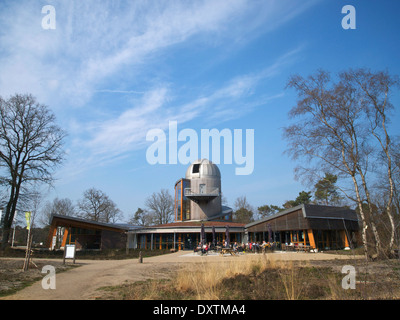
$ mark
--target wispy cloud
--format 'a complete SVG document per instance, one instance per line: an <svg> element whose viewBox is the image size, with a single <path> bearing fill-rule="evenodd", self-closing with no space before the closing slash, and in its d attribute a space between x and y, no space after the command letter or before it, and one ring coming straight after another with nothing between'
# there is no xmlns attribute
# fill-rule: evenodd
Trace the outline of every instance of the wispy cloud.
<svg viewBox="0 0 400 320"><path fill-rule="evenodd" d="M294 4L286 0L255 1L249 2L244 0L226 1L216 1L208 0L191 2L185 1L102 1L88 0L84 1L71 0L54 3L57 15L57 30L42 30L41 25L41 4L35 1L7 1L2 7L0 26L4 31L0 36L1 49L0 60L0 94L7 95L21 91L31 92L44 102L67 101L69 105L85 105L104 84L119 73L132 78L137 77L146 78L142 68L149 69L152 61L161 51L188 40L198 35L213 35L202 39L238 39L247 37L255 32L259 26L263 24L262 32L271 31L300 13L315 1L305 1L300 4ZM118 88L106 88L112 90Z"/></svg>
<svg viewBox="0 0 400 320"><path fill-rule="evenodd" d="M295 61L295 57L301 50L296 49L279 57L276 62L254 74L239 76L233 79L226 84L188 102L180 104L173 100L173 95L168 88L164 87L154 89L144 94L141 100L115 118L98 123L93 123L88 126L90 133L90 139L81 142L92 154L97 156L101 155L108 158L118 157L127 152L142 148L147 145L146 138L147 131L152 128L158 128L164 130L168 128L169 121L175 120L181 125L199 118L206 122L211 120L218 123L240 117L244 114L252 111L252 106L268 103L270 100L282 97L281 93L262 96L261 100L248 103L246 108L241 107L246 99L252 96L260 82L273 78L283 69Z"/></svg>
<svg viewBox="0 0 400 320"><path fill-rule="evenodd" d="M41 25L41 6L36 2L9 2L2 14L0 26L5 32L1 34L0 39L4 53L0 58L2 70L0 77L0 86L3 94L29 89L46 98L50 90L78 105L83 105L90 99L97 86L105 80L128 67L139 68L161 50L182 42L194 35L204 32L214 32L246 8L246 2L241 0L231 2L217 1L186 2L180 1L153 1L149 2L135 1L126 2L102 1L100 6L98 1L70 1L56 2L57 30L42 30Z"/></svg>
<svg viewBox="0 0 400 320"><path fill-rule="evenodd" d="M167 76L158 78L158 66L164 62L166 52L171 52L180 45L221 47L227 44L239 45L260 34L273 31L300 14L317 0L307 0L300 3L286 0L226 1L207 0L197 1L159 0L149 1L107 1L85 0L49 1L56 8L57 30L42 30L41 25L41 4L36 1L7 1L0 3L0 28L8 31L0 33L0 95L8 95L18 92L28 92L33 94L42 102L65 111L79 107L86 111L85 117L73 112L68 114L71 133L69 150L71 165L64 170L79 167L83 170L97 163L109 163L126 156L130 152L144 147L146 131L151 128L167 129L169 119L184 124L199 118L208 109L212 109L208 119L217 122L240 116L263 102L256 99L247 103L248 108L238 108L245 98L254 96L255 89L260 82L273 77L300 52L300 48L279 57L274 63L262 70L226 79L216 87L210 89L207 81L195 88L188 83L185 89ZM93 100L128 95L133 98L117 108L100 111ZM96 116L89 113L96 108ZM183 97L176 98L184 91ZM264 95L262 100L271 98ZM209 88L201 91L199 87Z"/></svg>

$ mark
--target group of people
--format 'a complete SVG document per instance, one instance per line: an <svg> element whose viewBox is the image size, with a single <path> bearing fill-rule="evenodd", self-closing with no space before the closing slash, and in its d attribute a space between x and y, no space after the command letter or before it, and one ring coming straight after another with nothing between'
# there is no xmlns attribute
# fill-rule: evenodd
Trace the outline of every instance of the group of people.
<svg viewBox="0 0 400 320"><path fill-rule="evenodd" d="M259 253L260 251L265 252L267 249L274 250L276 246L276 243L274 242L269 242L263 241L262 243L258 242L249 242L247 245L248 252L249 251L255 253Z"/></svg>
<svg viewBox="0 0 400 320"><path fill-rule="evenodd" d="M236 249L240 252L250 252L254 253L265 252L267 249L274 250L276 246L276 242L268 242L264 241L262 242L253 242L243 243L235 247L236 242L233 246L233 249L238 248Z"/></svg>
<svg viewBox="0 0 400 320"><path fill-rule="evenodd" d="M207 254L211 250L218 250L218 248L232 248L236 252L248 252L259 253L260 251L265 252L265 250L269 248L273 251L276 245L273 241L272 243L264 241L262 243L256 242L241 243L239 244L236 242L229 244L226 240L224 243L218 242L215 246L212 242L203 244L200 242L197 247L194 248L194 252L199 252L202 254Z"/></svg>
<svg viewBox="0 0 400 320"><path fill-rule="evenodd" d="M202 244L203 243L199 242L198 246L194 248L194 252L199 252L202 254L206 254L210 251L213 250L217 250L220 246L221 248L222 244L218 242L215 246L211 241L210 243L206 243ZM224 247L228 247L228 245L225 241Z"/></svg>

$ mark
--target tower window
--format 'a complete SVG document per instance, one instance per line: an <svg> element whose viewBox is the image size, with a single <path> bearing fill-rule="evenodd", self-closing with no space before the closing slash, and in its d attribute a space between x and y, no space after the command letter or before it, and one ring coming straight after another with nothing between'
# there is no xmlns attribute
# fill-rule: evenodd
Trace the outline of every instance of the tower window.
<svg viewBox="0 0 400 320"><path fill-rule="evenodd" d="M199 173L200 164L194 164L193 166L192 173Z"/></svg>

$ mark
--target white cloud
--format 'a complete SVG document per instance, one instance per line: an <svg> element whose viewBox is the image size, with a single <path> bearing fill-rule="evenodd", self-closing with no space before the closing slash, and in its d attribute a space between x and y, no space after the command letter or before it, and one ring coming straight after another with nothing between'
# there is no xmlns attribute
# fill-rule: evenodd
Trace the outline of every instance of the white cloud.
<svg viewBox="0 0 400 320"><path fill-rule="evenodd" d="M125 67L143 64L161 50L186 40L192 36L204 32L213 32L225 24L230 17L238 15L245 6L245 1L240 0L231 2L221 1L200 1L195 2L171 1L156 1L146 2L134 1L126 2L102 1L100 6L98 1L68 1L56 2L57 30L42 30L41 25L41 6L36 2L27 2L12 4L3 11L0 27L9 31L1 34L0 42L5 53L0 56L0 65L3 72L0 76L1 95L27 90L47 99L49 93L60 95L79 105L85 104L91 97L97 85ZM56 92L48 92L56 89Z"/></svg>
<svg viewBox="0 0 400 320"><path fill-rule="evenodd" d="M207 0L190 2L186 1L100 1L90 0L80 1L69 0L55 2L57 30L42 30L41 25L41 4L35 1L27 1L9 2L1 12L0 26L4 31L0 36L2 50L0 56L0 94L7 95L17 92L30 92L46 103L53 102L54 106L66 101L70 105L85 105L103 82L107 81L120 72L132 70L132 75L143 66L150 68L152 59L162 50L186 41L197 35L210 35L203 39L238 38L247 37L261 25L263 32L272 30L297 15L313 1L303 1L301 5L282 0L258 1L248 2L244 0L226 1Z"/></svg>
<svg viewBox="0 0 400 320"><path fill-rule="evenodd" d="M93 154L99 154L110 155L121 154L134 148L141 142L145 142L145 129L159 121L157 114L161 113L159 109L164 105L167 93L167 88L159 88L145 94L141 102L136 106L124 112L115 119L105 121L99 125L92 124L93 138L85 143L91 150Z"/></svg>
<svg viewBox="0 0 400 320"><path fill-rule="evenodd" d="M256 73L243 75L226 82L219 87L207 90L201 94L195 89L193 96L180 100L174 97L181 90L169 78L160 80L150 78L149 71L153 71L163 53L181 44L189 44L217 46L221 44L243 42L264 32L271 32L304 11L314 0L298 2L283 0L263 0L257 1L231 0L176 1L172 0L136 1L121 1L69 0L52 2L56 10L57 30L42 30L41 25L41 3L34 1L10 1L0 6L0 28L7 31L0 33L0 95L8 95L18 92L29 92L36 96L38 100L53 107L66 108L81 106L88 110L94 110L93 98L100 94L135 94L135 102L118 110L101 110L105 115L96 119L87 115L83 118L74 119L74 113L68 121L72 130L70 150L70 165L63 170L76 173L97 163L104 163L125 157L127 153L144 146L146 133L149 128L167 129L168 119L176 120L181 124L197 119L208 107L215 111L208 119L219 121L237 116L252 109L232 112L245 97L253 96L255 88L259 82L273 76L299 52L295 51L282 57L269 67ZM143 84L137 89L131 82ZM187 92L192 89L188 83Z"/></svg>
<svg viewBox="0 0 400 320"><path fill-rule="evenodd" d="M276 62L255 74L239 76L233 79L223 86L214 90L203 96L194 99L186 103L180 104L173 100L171 91L165 87L154 89L144 94L141 100L115 118L98 123L92 123L88 126L90 135L89 140L79 142L89 149L91 154L108 158L118 157L130 151L142 148L146 145L146 134L149 129L155 128L167 131L169 122L175 120L181 125L199 118L206 122L210 120L220 122L240 117L245 113L251 112L253 107L266 103L270 100L282 97L282 93L267 96L263 94L260 101L245 102L247 98L253 95L260 82L267 80L278 74L282 68L286 67L295 61L295 56L302 50L296 49L278 58Z"/></svg>

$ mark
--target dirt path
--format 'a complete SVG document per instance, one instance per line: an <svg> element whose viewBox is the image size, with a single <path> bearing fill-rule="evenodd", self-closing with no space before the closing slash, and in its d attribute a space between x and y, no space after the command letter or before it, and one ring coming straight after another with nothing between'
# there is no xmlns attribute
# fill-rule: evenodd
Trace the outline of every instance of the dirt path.
<svg viewBox="0 0 400 320"><path fill-rule="evenodd" d="M139 263L137 259L121 260L77 260L76 263L82 266L56 275L56 289L43 289L41 280L13 295L2 298L4 300L90 300L102 297L101 293L98 289L102 287L120 285L137 281L141 281L152 278L164 278L168 277L182 266L190 263L213 262L227 261L235 259L240 260L257 258L261 255L248 254L234 257L228 256L222 256L211 255L202 257L186 251L182 251L175 253L143 259L143 263ZM318 260L341 259L349 259L349 256L342 256L333 254L309 253L275 253L269 254L273 259L282 260Z"/></svg>

